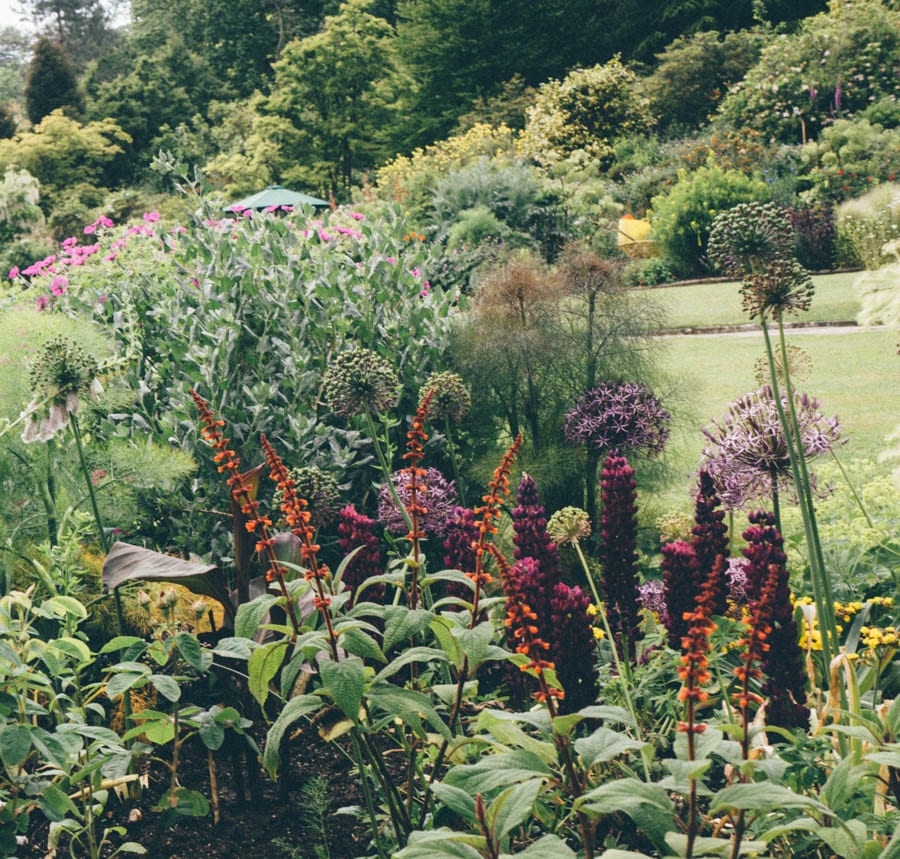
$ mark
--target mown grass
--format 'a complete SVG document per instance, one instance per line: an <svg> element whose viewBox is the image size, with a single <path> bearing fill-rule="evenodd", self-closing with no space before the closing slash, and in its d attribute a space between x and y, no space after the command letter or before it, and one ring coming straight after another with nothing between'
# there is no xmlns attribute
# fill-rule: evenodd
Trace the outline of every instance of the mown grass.
<svg viewBox="0 0 900 859"><path fill-rule="evenodd" d="M885 446L885 437L900 424L900 365L896 353L896 332L884 329L861 329L850 332L805 329L788 332L788 343L802 349L812 361L809 378L796 386L819 399L822 412L828 416L837 415L847 440L841 451L841 459L876 459ZM667 501L681 507L687 497L685 488L698 465L704 441L700 428L726 413L730 401L758 386L753 366L765 356L762 333L669 336L662 339L662 357L674 381L666 404L673 413L673 429L668 455L676 479L665 494Z"/></svg>
<svg viewBox="0 0 900 859"><path fill-rule="evenodd" d="M738 282L706 283L655 288L651 293L652 297L663 309L665 316L665 327L674 329L745 324L748 320L742 309ZM860 308L859 291L856 286L859 272L814 276L816 291L810 311L789 319L806 322L830 322L854 320Z"/></svg>

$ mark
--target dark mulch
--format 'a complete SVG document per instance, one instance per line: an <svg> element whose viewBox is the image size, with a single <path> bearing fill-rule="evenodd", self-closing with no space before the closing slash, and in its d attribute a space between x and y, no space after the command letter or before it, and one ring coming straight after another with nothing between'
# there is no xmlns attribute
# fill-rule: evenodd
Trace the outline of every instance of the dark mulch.
<svg viewBox="0 0 900 859"><path fill-rule="evenodd" d="M330 814L326 817L328 856L332 859L351 859L365 854L369 836L368 828L351 815L333 815L339 807L357 805L360 801L351 763L336 744L323 741L313 728L308 728L291 742L288 754L289 766L277 783L269 780L255 761L253 772L248 774L246 763L239 764L226 750L216 753L220 821L214 822L212 810L206 817L179 817L172 827L163 825L161 812L151 810L168 788L168 774L161 765L153 765L147 774L149 783L139 801L121 801L114 796L109 799L103 826L125 826L128 835L114 838L116 846L126 839L143 845L151 859L249 859L254 856L269 859L316 859L316 844L323 840L303 815L303 785L317 775L327 780ZM212 796L205 748L198 742L184 746L179 782L183 787L201 792L208 800ZM21 859L46 856L49 825L36 813L28 847L18 853ZM64 845L58 856L69 856Z"/></svg>

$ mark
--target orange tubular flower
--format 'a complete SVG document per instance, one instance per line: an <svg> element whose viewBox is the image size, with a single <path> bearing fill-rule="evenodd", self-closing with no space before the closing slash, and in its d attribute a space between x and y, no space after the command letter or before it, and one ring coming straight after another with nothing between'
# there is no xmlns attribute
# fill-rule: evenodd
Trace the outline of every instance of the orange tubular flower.
<svg viewBox="0 0 900 859"><path fill-rule="evenodd" d="M476 517L481 516L481 521L476 523L478 538L474 546L475 552L475 571L465 574L474 581L473 610L470 625L474 626L478 613L477 609L482 587L491 582L491 575L484 570L484 556L487 549L487 541L488 535L497 533L497 527L495 523L501 517L500 506L510 493L509 474L522 444L523 438L520 432L506 452L489 483L489 493L483 496L484 505L474 508Z"/></svg>
<svg viewBox="0 0 900 859"><path fill-rule="evenodd" d="M420 527L420 516L429 512L419 501L420 484L418 479L426 475L427 471L419 466L424 456L424 444L428 437L424 430L433 393L431 389L420 402L410 430L407 434L407 451L402 457L410 463L405 470L409 477L409 502L406 508L408 516L410 528L407 538L412 544L413 567L409 593L409 603L411 608L416 608L418 603L418 580L420 541L426 534Z"/></svg>
<svg viewBox="0 0 900 859"><path fill-rule="evenodd" d="M297 494L295 482L277 452L264 434L261 434L260 439L270 470L270 476L281 492L281 502L280 507L292 531L301 541L300 553L306 567L305 577L307 581L313 581L315 590L314 607L320 612L325 624L333 657L337 662L337 637L334 630L329 609L331 597L326 593L324 583L329 571L327 566L319 564L317 554L321 547L314 542L314 530L310 523L310 515L306 508L308 503ZM286 589L282 581L282 587L286 596ZM289 605L292 610L293 604L289 600Z"/></svg>
<svg viewBox="0 0 900 859"><path fill-rule="evenodd" d="M706 724L695 724L695 706L708 700L708 693L701 688L711 677L708 667L709 637L716 627L710 618L715 606L724 563L723 556L718 556L709 573L696 602L695 611L683 613L688 626L687 634L682 638L682 658L677 671L684 682L678 699L686 702L686 720L678 724L678 730L690 734L697 734L705 732Z"/></svg>
<svg viewBox="0 0 900 859"><path fill-rule="evenodd" d="M220 473L229 472L227 483L234 499L248 520L246 524L247 531L258 534L257 552L266 555L269 565L266 575L268 582L277 580L283 595L286 599L286 606L295 638L299 631L300 625L295 613L293 603L289 598L284 580L285 568L281 566L274 552L274 542L268 530L272 523L266 516L259 514L259 503L255 500L250 486L240 471L240 461L234 450L229 449L229 439L225 438L220 428L225 424L216 418L208 404L195 390L191 389L190 394L198 409L203 425L201 432L204 438L217 452L214 457Z"/></svg>
<svg viewBox="0 0 900 859"><path fill-rule="evenodd" d="M768 574L764 582L758 598L750 603L748 616L745 621L746 633L739 643L742 648L741 665L734 669L734 674L741 682L741 689L733 697L741 709L745 726L749 724L749 709L752 703L758 705L764 702L762 696L749 690L751 681L761 677L762 673L759 667L770 647L767 640L772 630L772 618L774 599L777 589L780 570L777 564L771 563L768 567ZM747 739L745 729L745 744Z"/></svg>

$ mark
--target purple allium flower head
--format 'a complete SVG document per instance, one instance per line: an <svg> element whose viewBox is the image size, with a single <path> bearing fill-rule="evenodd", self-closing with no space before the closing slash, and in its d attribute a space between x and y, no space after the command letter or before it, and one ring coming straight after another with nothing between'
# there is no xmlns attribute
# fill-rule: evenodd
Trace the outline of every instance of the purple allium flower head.
<svg viewBox="0 0 900 859"><path fill-rule="evenodd" d="M362 547L346 567L343 577L344 584L354 592L366 580L383 572L379 542L375 531L376 521L358 512L351 503L339 510L338 545L346 555L358 547ZM379 602L384 598L384 584L378 584L366 589L362 599Z"/></svg>
<svg viewBox="0 0 900 859"><path fill-rule="evenodd" d="M697 563L699 581L708 583L707 576L714 569L717 557L721 556L723 560L721 567L723 574L722 580L715 585L716 591L711 609L712 615L724 615L727 609L727 583L724 578L729 550L727 527L724 522L725 514L715 490L714 482L707 470L701 469L699 475L699 485L695 503L695 524L692 530L693 538L691 542Z"/></svg>
<svg viewBox="0 0 900 859"><path fill-rule="evenodd" d="M766 639L768 646L761 668L766 679L761 688L762 694L768 698L766 709L766 721L768 725L786 728L808 728L809 710L805 705L807 676L792 607L790 587L782 536L774 525L774 515L762 510L749 514L750 527L742 534L748 546L742 551L746 559L752 599L750 607L752 613L762 599L770 600L767 608L772 628ZM770 589L772 576L776 578L774 590Z"/></svg>
<svg viewBox="0 0 900 859"><path fill-rule="evenodd" d="M583 394L573 409L565 416L563 429L566 438L572 445L585 445L594 452L605 454L641 450L650 453L661 453L668 438L670 415L648 389L638 383L626 382L604 382Z"/></svg>
<svg viewBox="0 0 900 859"><path fill-rule="evenodd" d="M751 503L772 498L773 491L792 488L793 482L787 445L771 388L764 386L758 390L744 395L730 405L728 413L702 430L708 442L703 451L704 464L713 480L722 503L729 509L740 509ZM794 401L804 451L807 459L826 453L835 445L842 443L837 417L827 418L819 411L820 403L805 393L795 392ZM823 497L830 491L827 487L820 491L816 489L814 475L810 475L813 490ZM787 398L782 394L782 404L787 407Z"/></svg>
<svg viewBox="0 0 900 859"><path fill-rule="evenodd" d="M596 702L597 692L596 643L588 610L590 599L578 586L571 587L559 581L553 587L549 601L551 637L549 655L555 666L557 677L566 695L559 703L560 713L573 713Z"/></svg>
<svg viewBox="0 0 900 859"><path fill-rule="evenodd" d="M661 547L665 603L667 619L668 643L673 650L680 651L682 647L682 638L688 634L689 622L685 619L685 615L696 611L698 597L705 577L700 577L696 554L692 545L682 541L674 541Z"/></svg>
<svg viewBox="0 0 900 859"><path fill-rule="evenodd" d="M639 612L637 562L637 516L635 471L622 456L609 456L604 463L601 478L601 491L602 509L600 534L602 543L600 554L604 588L607 600L607 616L618 647L624 658L634 658L635 644L639 637Z"/></svg>
<svg viewBox="0 0 900 859"><path fill-rule="evenodd" d="M665 588L663 580L656 579L646 581L639 585L639 600L643 609L655 613L658 617L661 623L668 628L668 616L665 598Z"/></svg>
<svg viewBox="0 0 900 859"><path fill-rule="evenodd" d="M452 521L458 501L455 482L446 480L440 470L429 468L416 480L416 492L417 504L426 510L418 515L419 526L428 536L443 537ZM408 527L402 513L396 506L393 495L386 485L379 492L378 519L391 534L402 535L408 533ZM391 474L391 479L402 503L409 506L411 499L409 470L405 469Z"/></svg>

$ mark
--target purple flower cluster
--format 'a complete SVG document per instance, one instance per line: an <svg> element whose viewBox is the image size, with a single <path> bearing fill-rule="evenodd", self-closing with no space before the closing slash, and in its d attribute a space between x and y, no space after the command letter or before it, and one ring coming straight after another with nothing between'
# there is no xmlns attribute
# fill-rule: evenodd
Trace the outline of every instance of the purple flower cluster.
<svg viewBox="0 0 900 859"><path fill-rule="evenodd" d="M559 581L551 590L549 602L550 624L553 631L549 653L565 696L560 702L560 713L573 713L596 702L598 673L595 663L595 642L588 613L590 598L577 586L571 587Z"/></svg>
<svg viewBox="0 0 900 859"><path fill-rule="evenodd" d="M676 541L661 546L664 590L664 599L667 621L665 625L668 632L668 644L673 650L680 651L682 647L682 638L688 634L690 623L687 619L697 608L697 602L705 577L701 575L694 547L690 544L683 541Z"/></svg>
<svg viewBox="0 0 900 859"><path fill-rule="evenodd" d="M670 415L650 391L639 383L625 382L605 382L583 394L573 409L565 416L563 429L566 438L572 445L585 445L595 453L605 454L641 450L650 453L661 453L668 438Z"/></svg>
<svg viewBox="0 0 900 859"><path fill-rule="evenodd" d="M713 479L706 469L701 469L699 475L699 485L695 503L695 524L692 530L693 538L691 542L696 558L700 582L708 582L707 578L715 566L717 558L722 557L722 580L712 583L715 593L709 593L713 599L711 610L712 615L724 615L727 609L727 582L723 579L729 553L728 529L724 522L725 513L721 506L721 501L716 493Z"/></svg>
<svg viewBox="0 0 900 859"><path fill-rule="evenodd" d="M719 496L728 509L741 509L751 503L772 498L773 493L793 486L788 449L771 387L765 386L747 394L731 404L726 415L702 430L707 442L703 452L704 465L713 479ZM819 411L820 403L805 393L795 392L794 403L804 452L807 459L826 453L834 446L843 442L837 417L827 418ZM782 394L782 405L787 409L787 398ZM827 489L818 493L826 495Z"/></svg>
<svg viewBox="0 0 900 859"><path fill-rule="evenodd" d="M451 522L455 518L458 500L455 483L447 480L440 471L434 468L429 468L416 480L416 492L417 506L424 508L424 512L418 512L418 527L431 537L443 537L447 532ZM393 495L387 486L383 486L379 492L378 518L388 532L395 535L405 535L409 530L402 512L397 507ZM392 474L391 478L400 500L407 508L411 502L410 475L407 468Z"/></svg>
<svg viewBox="0 0 900 859"><path fill-rule="evenodd" d="M607 606L607 615L616 644L623 658L632 659L635 654L635 644L640 635L637 563L637 517L635 472L623 456L609 456L604 463L601 476L601 491L602 509L600 534L602 543L600 555Z"/></svg>
<svg viewBox="0 0 900 859"><path fill-rule="evenodd" d="M338 538L338 546L345 555L360 547L359 551L350 561L344 571L343 583L353 592L369 578L382 574L383 570L378 538L375 532L376 521L358 512L353 504L348 504L339 511ZM363 595L364 600L379 602L384 599L384 584L378 584L366 589Z"/></svg>
<svg viewBox="0 0 900 859"><path fill-rule="evenodd" d="M561 578L561 568L558 548L551 538L547 530L547 520L545 509L541 504L534 479L526 473L522 476L517 492L517 505L512 514L514 534L513 540L515 547L514 558L518 560L529 556L539 562L547 575L555 580Z"/></svg>

